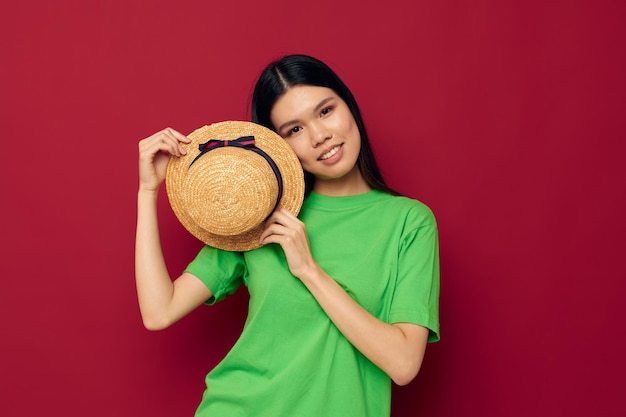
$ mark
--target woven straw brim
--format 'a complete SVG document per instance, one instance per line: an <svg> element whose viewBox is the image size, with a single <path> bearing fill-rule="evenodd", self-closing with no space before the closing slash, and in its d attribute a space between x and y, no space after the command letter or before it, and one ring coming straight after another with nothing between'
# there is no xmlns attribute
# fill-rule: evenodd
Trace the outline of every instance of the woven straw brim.
<svg viewBox="0 0 626 417"><path fill-rule="evenodd" d="M304 198L304 179L302 167L291 147L276 133L256 123L237 121L226 121L202 127L189 134L190 144L182 144L188 152L185 156L170 158L166 174L166 188L171 207L182 225L194 236L209 246L231 251L245 251L260 247L259 240L265 221L275 208L285 208L295 215L299 213ZM282 177L283 191L281 199L277 204L278 183L275 175L266 159L252 151L230 146L211 150L192 162L200 154L199 145L212 139L233 140L244 136L254 136L256 146L268 155L275 163Z"/></svg>

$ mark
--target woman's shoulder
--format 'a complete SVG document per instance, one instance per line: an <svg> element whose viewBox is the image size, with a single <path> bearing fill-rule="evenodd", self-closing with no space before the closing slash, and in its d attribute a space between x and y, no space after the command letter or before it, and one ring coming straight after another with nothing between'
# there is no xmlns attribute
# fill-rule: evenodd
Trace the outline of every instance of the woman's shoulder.
<svg viewBox="0 0 626 417"><path fill-rule="evenodd" d="M386 194L386 197L381 202L388 206L388 209L397 210L398 214L402 213L404 218L405 217L409 218L421 224L427 224L429 223L436 224L436 220L433 212L430 207L420 200L410 197L401 195L397 196Z"/></svg>

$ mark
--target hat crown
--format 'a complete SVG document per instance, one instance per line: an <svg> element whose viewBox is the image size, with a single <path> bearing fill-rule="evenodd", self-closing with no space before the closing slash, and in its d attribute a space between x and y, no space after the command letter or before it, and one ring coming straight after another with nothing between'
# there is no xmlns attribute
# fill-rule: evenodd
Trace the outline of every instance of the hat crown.
<svg viewBox="0 0 626 417"><path fill-rule="evenodd" d="M238 235L247 232L266 220L277 203L278 191L278 183L271 168L262 156L241 148L221 148L215 149L198 159L189 168L187 179L183 185L183 207L196 224L210 233L226 236ZM202 174L190 172L194 170L201 170Z"/></svg>
<svg viewBox="0 0 626 417"><path fill-rule="evenodd" d="M294 151L277 133L255 123L238 121L225 121L202 127L187 135L191 142L185 146L187 153L180 157L172 157L168 164L166 176L167 193L172 208L178 219L190 233L208 245L225 250L243 251L258 248L260 235L264 229L264 222L276 208L285 208L295 215L299 213L304 197L304 177L302 167Z"/></svg>

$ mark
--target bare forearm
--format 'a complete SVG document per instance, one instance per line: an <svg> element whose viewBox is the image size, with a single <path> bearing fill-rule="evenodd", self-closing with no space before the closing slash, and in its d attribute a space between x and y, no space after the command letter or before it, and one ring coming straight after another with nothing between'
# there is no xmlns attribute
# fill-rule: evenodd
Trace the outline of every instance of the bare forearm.
<svg viewBox="0 0 626 417"><path fill-rule="evenodd" d="M142 316L147 327L154 327L150 322L155 320L165 309L172 297L173 285L164 260L160 242L157 213L157 191L150 191L140 190L138 194L138 210L135 253L135 264L136 282L139 304Z"/></svg>
<svg viewBox="0 0 626 417"><path fill-rule="evenodd" d="M424 353L428 330L418 326L404 324L394 325L383 322L372 315L362 307L339 285L321 269L318 268L302 281L308 288L329 317L346 338L365 356L384 371L399 385L403 385L411 381L419 370Z"/></svg>

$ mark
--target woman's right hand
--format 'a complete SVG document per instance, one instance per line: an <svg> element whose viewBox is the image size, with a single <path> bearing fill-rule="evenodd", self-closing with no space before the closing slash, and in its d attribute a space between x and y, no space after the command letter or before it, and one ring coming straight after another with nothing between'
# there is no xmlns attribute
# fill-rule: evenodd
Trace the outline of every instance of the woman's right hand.
<svg viewBox="0 0 626 417"><path fill-rule="evenodd" d="M139 142L139 190L156 191L165 178L167 165L171 156L180 156L187 153L181 143L191 143L190 139L172 128L166 128L144 139Z"/></svg>

